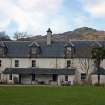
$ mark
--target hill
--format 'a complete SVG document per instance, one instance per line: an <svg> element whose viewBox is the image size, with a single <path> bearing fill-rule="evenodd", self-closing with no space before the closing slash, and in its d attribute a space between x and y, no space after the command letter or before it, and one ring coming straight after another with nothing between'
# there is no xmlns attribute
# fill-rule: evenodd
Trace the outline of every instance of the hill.
<svg viewBox="0 0 105 105"><path fill-rule="evenodd" d="M62 41L77 40L104 40L105 38L105 31L101 31L91 28L86 27L82 27L82 28L75 29L75 30L62 33L58 34L53 34L52 39L55 41ZM24 40L27 41L25 40L31 41L29 40L34 41L32 40L37 41L46 41L46 34L45 36L39 35L35 36L22 39L18 39L20 40Z"/></svg>

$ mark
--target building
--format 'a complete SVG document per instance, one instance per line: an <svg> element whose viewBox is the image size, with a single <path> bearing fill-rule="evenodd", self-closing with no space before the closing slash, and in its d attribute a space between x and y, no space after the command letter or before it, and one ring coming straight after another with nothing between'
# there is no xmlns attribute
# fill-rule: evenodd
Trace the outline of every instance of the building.
<svg viewBox="0 0 105 105"><path fill-rule="evenodd" d="M99 45L105 45L105 41L71 41L67 43L68 42L54 42L52 39L52 31L48 28L46 42L41 42L21 41L1 41L0 44L0 81L1 83L14 84L49 84L54 85L69 84L74 85L72 84L77 83L81 84L84 83L87 77L86 78L86 74L88 71L88 76L90 80L91 83L93 84L97 83L97 73L95 70L94 61L91 57L91 51L94 46ZM101 83L105 83L105 72L102 72L101 79ZM104 68L105 64L105 60L102 63L102 68Z"/></svg>

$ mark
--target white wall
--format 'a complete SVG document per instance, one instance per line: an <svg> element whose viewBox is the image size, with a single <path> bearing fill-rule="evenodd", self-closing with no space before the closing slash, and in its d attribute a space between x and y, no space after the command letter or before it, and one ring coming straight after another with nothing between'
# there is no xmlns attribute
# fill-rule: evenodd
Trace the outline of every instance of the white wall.
<svg viewBox="0 0 105 105"><path fill-rule="evenodd" d="M69 75L68 77L68 81L71 81L71 85L73 85L75 80L75 76L73 75Z"/></svg>
<svg viewBox="0 0 105 105"><path fill-rule="evenodd" d="M75 68L77 71L76 70L76 75L75 79L80 82L81 80L80 74L82 73L86 73L84 72L86 71L81 69L80 59L77 58L73 59L68 59L58 58L60 59L52 58L34 58L36 59L32 58L1 58L0 60L2 60L2 66L0 68L0 72L1 74L4 69L5 71L5 68L15 68L15 60L19 60L19 68L30 68L32 64L31 63L32 60L36 60L36 67L39 68L66 68L67 66L67 60L71 60L71 68ZM94 69L94 65L93 60L90 59L90 66L89 73L91 73ZM105 61L104 59L101 65L101 66L105 68ZM8 78L4 75L1 75L2 80L3 79L7 79ZM84 60L83 58L82 60Z"/></svg>
<svg viewBox="0 0 105 105"><path fill-rule="evenodd" d="M47 59L42 58L44 59L38 58L40 59L34 58L36 59L26 58L11 58L13 59L5 58L1 58L0 60L2 60L2 66L0 68L0 72L4 70L6 68L15 68L15 60L19 60L19 67L17 68L28 68L32 67L31 61L34 60L36 60L36 67L41 68L66 68L67 66L67 60L69 59L58 59L54 58L52 59L48 58L50 59L45 58Z"/></svg>
<svg viewBox="0 0 105 105"><path fill-rule="evenodd" d="M96 75L92 75L91 77L92 83L93 85L98 83L98 76ZM105 84L105 75L100 75L100 84Z"/></svg>
<svg viewBox="0 0 105 105"><path fill-rule="evenodd" d="M91 79L93 85L98 83L98 80L97 75L93 75L92 74Z"/></svg>
<svg viewBox="0 0 105 105"><path fill-rule="evenodd" d="M58 85L61 85L62 80L64 83L65 79L65 75L59 75L58 78ZM71 85L73 85L75 80L75 75L68 75L68 81L72 82L71 83Z"/></svg>

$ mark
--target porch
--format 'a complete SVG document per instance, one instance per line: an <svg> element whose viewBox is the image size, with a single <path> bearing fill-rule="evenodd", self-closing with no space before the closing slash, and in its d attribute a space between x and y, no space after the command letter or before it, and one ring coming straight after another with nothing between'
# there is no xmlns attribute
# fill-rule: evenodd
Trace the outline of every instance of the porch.
<svg viewBox="0 0 105 105"><path fill-rule="evenodd" d="M67 80L67 76L68 76L68 80L72 83L73 83L73 79L71 77L75 78L73 77L75 74L75 69L66 69L68 68L62 69L58 69L42 68L9 68L5 69L4 73L3 71L4 74L9 76L8 79L8 84L10 80L9 77L12 76L11 81L14 85L15 83L24 84L40 84L49 85L47 84L52 85L60 85L62 82ZM17 76L17 80L16 78Z"/></svg>

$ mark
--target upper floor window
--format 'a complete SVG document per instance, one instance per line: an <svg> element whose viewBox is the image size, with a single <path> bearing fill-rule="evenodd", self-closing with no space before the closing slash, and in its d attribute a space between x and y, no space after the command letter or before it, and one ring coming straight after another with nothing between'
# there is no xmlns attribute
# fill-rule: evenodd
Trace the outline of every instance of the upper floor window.
<svg viewBox="0 0 105 105"><path fill-rule="evenodd" d="M32 67L36 67L36 61L34 60L32 60Z"/></svg>
<svg viewBox="0 0 105 105"><path fill-rule="evenodd" d="M2 65L2 61L0 59L0 68Z"/></svg>
<svg viewBox="0 0 105 105"><path fill-rule="evenodd" d="M71 60L67 60L67 67L71 67Z"/></svg>
<svg viewBox="0 0 105 105"><path fill-rule="evenodd" d="M19 60L15 60L15 67L19 67Z"/></svg>

